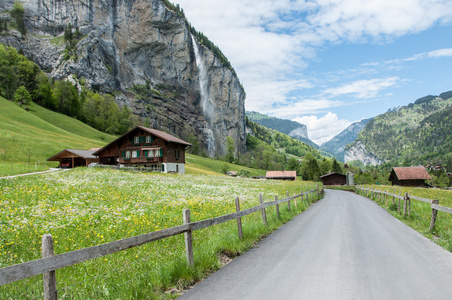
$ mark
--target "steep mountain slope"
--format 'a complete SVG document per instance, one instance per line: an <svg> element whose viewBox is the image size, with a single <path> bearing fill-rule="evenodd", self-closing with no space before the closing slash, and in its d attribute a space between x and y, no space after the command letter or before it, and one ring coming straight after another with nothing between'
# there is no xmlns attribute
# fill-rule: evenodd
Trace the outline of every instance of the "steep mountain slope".
<svg viewBox="0 0 452 300"><path fill-rule="evenodd" d="M56 80L69 78L96 91L113 94L118 104L129 106L142 122L186 139L190 135L198 136L205 151L212 156L225 154L226 136L232 136L239 151L243 151L246 143L244 102L245 93L233 69L221 51L203 35L192 28L180 8L172 5L166 0L105 1L99 0L22 0L25 10L25 24L28 34L24 36L10 26L8 32L0 34L0 43L18 48ZM5 15L15 1L6 0L1 3L0 14ZM74 28L77 37L66 42L64 36L69 27Z"/></svg>
<svg viewBox="0 0 452 300"><path fill-rule="evenodd" d="M391 112L380 115L371 120L359 134L358 140L345 148L345 161L359 160L365 163L379 164L385 161L395 165L410 165L434 163L447 163L448 159L452 158L452 110L452 98L433 97L429 96L419 99L415 102ZM450 92L440 94L444 97L451 96Z"/></svg>
<svg viewBox="0 0 452 300"><path fill-rule="evenodd" d="M35 104L30 104L30 111L28 112L14 103L0 97L0 105L2 108L0 111L0 160L5 161L27 161L29 154L32 161L43 161L62 150L66 148L79 149L87 149L104 146L107 143L112 141L115 137L98 131L79 121L61 114L49 111ZM48 115L49 117L50 122L46 121Z"/></svg>
<svg viewBox="0 0 452 300"><path fill-rule="evenodd" d="M371 119L364 119L359 122L355 122L348 127L339 134L329 141L321 145L321 149L334 155L339 161L344 162L344 151L346 146L351 143L355 141L358 136L358 134L365 126Z"/></svg>
<svg viewBox="0 0 452 300"><path fill-rule="evenodd" d="M272 117L256 112L252 111L250 112L246 112L246 116L252 121L258 124L268 128L276 130L302 142L316 149L320 147L308 138L307 126L294 121Z"/></svg>

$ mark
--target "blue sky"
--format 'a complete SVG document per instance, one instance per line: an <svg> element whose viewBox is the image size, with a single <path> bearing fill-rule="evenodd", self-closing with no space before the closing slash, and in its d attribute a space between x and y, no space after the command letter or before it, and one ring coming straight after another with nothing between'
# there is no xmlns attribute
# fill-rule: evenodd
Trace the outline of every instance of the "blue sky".
<svg viewBox="0 0 452 300"><path fill-rule="evenodd" d="M320 144L332 138L353 122L378 115L395 106L406 105L425 95L436 95L452 89L452 0L288 0L178 0L189 21L197 30L202 32L222 50L235 69L247 93L246 108L273 116L297 121L307 125L309 137L315 142Z"/></svg>

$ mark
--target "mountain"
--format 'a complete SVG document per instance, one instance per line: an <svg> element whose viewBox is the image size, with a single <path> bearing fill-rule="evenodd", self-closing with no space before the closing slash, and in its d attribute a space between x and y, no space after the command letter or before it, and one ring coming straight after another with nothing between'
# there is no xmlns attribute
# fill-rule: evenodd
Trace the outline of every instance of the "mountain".
<svg viewBox="0 0 452 300"><path fill-rule="evenodd" d="M316 149L320 147L308 138L307 126L294 121L272 117L257 112L251 111L247 111L246 116L252 121L258 124L268 128L276 130L302 142Z"/></svg>
<svg viewBox="0 0 452 300"><path fill-rule="evenodd" d="M358 134L365 126L371 119L364 119L359 122L353 123L339 134L333 138L329 141L321 145L321 149L334 155L339 161L344 162L344 151L346 146L351 143L355 141L358 136Z"/></svg>
<svg viewBox="0 0 452 300"><path fill-rule="evenodd" d="M10 20L7 32L0 33L0 43L17 48L55 80L71 80L78 88L85 87L98 92L112 94L118 106L128 106L143 124L166 131L185 139L192 135L198 137L200 144L210 156L224 155L227 135L232 137L239 151L244 151L246 142L244 101L245 92L234 70L222 52L206 37L194 29L185 17L181 8L165 0L105 1L99 0L24 0L19 2L25 7L24 25L28 33L23 35L13 27L14 21L7 13L13 7L14 0L2 0L0 6L0 16Z"/></svg>
<svg viewBox="0 0 452 300"><path fill-rule="evenodd" d="M376 165L386 162L396 166L406 166L431 163L438 164L445 164L452 159L452 111L452 90L436 96L428 96L420 98L406 106L401 107L394 111L380 115L370 120L358 136L357 140L345 148L345 162L358 160L366 164Z"/></svg>

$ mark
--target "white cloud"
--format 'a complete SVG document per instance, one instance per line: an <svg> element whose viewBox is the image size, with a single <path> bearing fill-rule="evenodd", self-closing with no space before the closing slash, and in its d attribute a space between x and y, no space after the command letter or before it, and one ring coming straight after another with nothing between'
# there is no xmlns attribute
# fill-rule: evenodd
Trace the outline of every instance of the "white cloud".
<svg viewBox="0 0 452 300"><path fill-rule="evenodd" d="M303 99L301 105L295 105L287 99L291 93L313 87L316 78L306 78L302 74L308 64L316 55L316 49L330 43L369 42L383 42L405 34L419 32L440 23L452 22L452 7L449 0L268 0L177 0L191 23L197 30L201 31L222 50L236 71L247 92L246 108L259 111L269 111L273 107L278 107L273 111L286 114L289 109L305 110L307 102ZM325 90L330 97L350 94L360 98L375 97L381 89L397 85L398 77L363 80L339 87ZM430 53L431 57L437 57L441 55L449 55L447 51ZM310 108L308 104L308 110L319 111L314 106Z"/></svg>
<svg viewBox="0 0 452 300"><path fill-rule="evenodd" d="M328 94L335 97L336 96L350 94L355 94L359 98L368 98L375 97L379 91L393 86L397 84L401 80L397 77L391 77L387 78L382 78L366 80L359 80L339 87L326 89L323 94Z"/></svg>
<svg viewBox="0 0 452 300"><path fill-rule="evenodd" d="M335 113L329 112L327 114L319 118L313 115L295 118L292 120L301 123L307 125L308 133L310 139L319 145L330 140L353 123L349 121L344 119L339 119Z"/></svg>
<svg viewBox="0 0 452 300"><path fill-rule="evenodd" d="M328 100L324 99L305 99L303 100L299 100L295 102L291 103L285 103L279 107L277 107L265 112L271 115L279 117L292 119L304 115L316 114L324 112L334 107L342 106L347 104L341 101Z"/></svg>

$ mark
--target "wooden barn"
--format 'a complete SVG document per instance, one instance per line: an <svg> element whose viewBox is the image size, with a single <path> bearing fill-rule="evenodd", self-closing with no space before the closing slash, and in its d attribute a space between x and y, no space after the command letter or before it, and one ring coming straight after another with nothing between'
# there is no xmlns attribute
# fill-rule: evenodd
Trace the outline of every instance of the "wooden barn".
<svg viewBox="0 0 452 300"><path fill-rule="evenodd" d="M296 171L267 171L266 174L266 179L286 180L290 180L295 181L296 179Z"/></svg>
<svg viewBox="0 0 452 300"><path fill-rule="evenodd" d="M320 178L324 186L331 185L345 185L346 183L346 177L348 176L338 173L335 172L320 176Z"/></svg>
<svg viewBox="0 0 452 300"><path fill-rule="evenodd" d="M72 168L82 166L87 166L91 163L95 162L99 162L99 159L92 154L96 151L94 150L84 150L64 149L64 150L46 160L49 161L56 161L60 162L59 167L64 168Z"/></svg>
<svg viewBox="0 0 452 300"><path fill-rule="evenodd" d="M430 180L431 178L425 168L421 166L422 167L394 167L391 172L388 180L392 182L392 185L406 186L415 187L428 187L424 180Z"/></svg>
<svg viewBox="0 0 452 300"><path fill-rule="evenodd" d="M173 172L185 174L185 150L187 146L191 146L191 144L173 136L165 132L154 129L141 126L137 126L112 142L95 152L94 155L98 156L101 164L110 165L139 166L150 168L156 171L160 171L164 173Z"/></svg>

